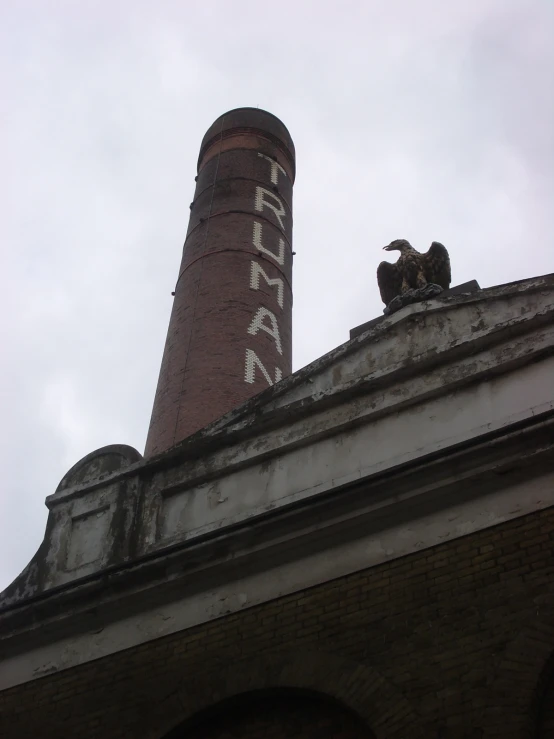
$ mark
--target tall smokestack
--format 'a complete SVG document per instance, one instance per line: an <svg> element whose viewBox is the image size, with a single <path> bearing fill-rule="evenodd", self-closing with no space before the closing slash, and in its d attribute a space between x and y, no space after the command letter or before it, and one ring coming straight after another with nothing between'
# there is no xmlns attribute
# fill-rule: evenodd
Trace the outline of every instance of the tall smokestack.
<svg viewBox="0 0 554 739"><path fill-rule="evenodd" d="M197 182L174 300L144 456L150 456L166 450L290 373L292 368L292 190L295 174L295 150L290 134L281 121L267 111L242 107L224 114L207 131L200 148Z"/></svg>

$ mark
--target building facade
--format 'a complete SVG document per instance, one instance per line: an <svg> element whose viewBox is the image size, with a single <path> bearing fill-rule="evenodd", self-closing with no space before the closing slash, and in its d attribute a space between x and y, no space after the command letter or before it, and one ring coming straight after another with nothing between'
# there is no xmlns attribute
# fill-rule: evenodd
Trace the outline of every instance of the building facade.
<svg viewBox="0 0 554 739"><path fill-rule="evenodd" d="M101 448L74 465L48 500L49 517L44 541L26 570L0 595L0 737L65 737L153 739L255 737L411 739L415 737L541 739L554 738L554 321L554 276L544 276L481 290L475 285L408 307L353 330L350 340L296 373L266 379L266 387L190 435L146 457L125 445ZM263 308L279 291L268 281ZM276 346L272 320L262 332ZM277 270L267 278L286 280Z"/></svg>

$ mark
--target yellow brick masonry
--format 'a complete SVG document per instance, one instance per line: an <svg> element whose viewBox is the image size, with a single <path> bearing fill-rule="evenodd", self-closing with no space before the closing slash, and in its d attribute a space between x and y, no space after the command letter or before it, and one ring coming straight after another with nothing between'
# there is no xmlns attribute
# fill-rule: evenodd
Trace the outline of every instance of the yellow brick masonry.
<svg viewBox="0 0 554 739"><path fill-rule="evenodd" d="M554 695L547 670L554 645L554 556L554 512L552 508L411 555L128 650L0 693L0 736L4 739L67 737L114 739L160 737L171 727L200 709L241 689L246 677L250 689L273 685L279 662L280 685L297 683L309 688L309 660L320 653L313 667L313 689L320 689L326 679L322 665L344 665L327 683L341 701L364 715L378 739L427 736L521 739L533 736L540 711L547 717L541 739L553 739L551 714L540 704L540 694ZM303 676L296 681L293 667L286 667L294 654Z"/></svg>

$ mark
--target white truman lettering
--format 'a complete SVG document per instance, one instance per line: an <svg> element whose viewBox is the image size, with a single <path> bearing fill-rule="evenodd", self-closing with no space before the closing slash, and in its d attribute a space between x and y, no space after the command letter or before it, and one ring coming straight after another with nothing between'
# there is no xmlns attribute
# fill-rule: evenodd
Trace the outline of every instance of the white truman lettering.
<svg viewBox="0 0 554 739"><path fill-rule="evenodd" d="M258 151L258 156L265 159L270 162L271 166L271 170L270 179L273 184L278 184L278 171L282 172L286 177L287 175L285 169L276 161L272 159L266 155Z"/></svg>
<svg viewBox="0 0 554 739"><path fill-rule="evenodd" d="M282 229L284 230L284 226L282 218L285 214L285 209L279 197L270 191L262 187L258 186L256 187L255 204L255 208L257 211L262 212L264 206L270 208L275 214ZM278 207L264 198L268 196L274 200L278 205Z"/></svg>
<svg viewBox="0 0 554 739"><path fill-rule="evenodd" d="M251 266L250 287L256 290L260 290L260 276L262 276L270 287L275 285L277 288L277 298L279 306L283 309L284 289L283 279L279 278L269 278L259 263L251 260Z"/></svg>
<svg viewBox="0 0 554 739"><path fill-rule="evenodd" d="M264 331L274 338L277 350L282 355L282 348L276 316L269 310L262 306L258 310L251 323L248 329L248 333L254 336L261 330ZM267 316L272 326L265 325L263 321Z"/></svg>
<svg viewBox="0 0 554 739"><path fill-rule="evenodd" d="M277 352L282 355L282 345L277 320L274 313L262 306L257 311L248 328L248 334L255 336L262 330L274 339ZM284 231L284 223L285 209L282 201L276 194L265 188L257 185L255 193L255 209L259 212L263 212L264 206L271 209L274 213L281 227ZM255 380L256 368L260 371L270 386L282 379L282 370L276 366L274 372L274 381L253 349L246 349L245 366L245 382L252 384ZM282 310L284 302L284 282L280 277L270 278L259 263L251 260L250 287L256 290L260 290L260 276L264 279L269 286L277 288L277 301ZM253 227L253 245L260 252L270 257L280 265L284 265L285 253L285 242L283 238L279 238L279 244L277 253L265 247L262 242L262 224L254 220ZM287 176L284 168L268 156L258 152L259 156L270 162L270 179L272 184L277 185L280 172Z"/></svg>
<svg viewBox="0 0 554 739"><path fill-rule="evenodd" d="M254 351L250 349L246 349L245 374L245 381L250 384L254 383L255 377L255 370L256 366L260 369L266 380L270 386L280 381L282 377L282 372L279 367L275 367L275 379L273 380L260 360Z"/></svg>
<svg viewBox="0 0 554 739"><path fill-rule="evenodd" d="M278 264L282 265L284 264L285 246L285 242L283 238L279 237L279 249L278 254L276 254L264 246L262 242L262 224L258 222L254 221L253 228L253 244L257 249L274 259Z"/></svg>

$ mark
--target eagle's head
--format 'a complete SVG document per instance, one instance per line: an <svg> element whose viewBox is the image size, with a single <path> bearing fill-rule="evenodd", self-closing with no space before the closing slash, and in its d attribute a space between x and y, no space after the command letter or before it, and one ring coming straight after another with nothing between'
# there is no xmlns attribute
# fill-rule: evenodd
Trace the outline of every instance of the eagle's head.
<svg viewBox="0 0 554 739"><path fill-rule="evenodd" d="M406 247L411 248L411 244L405 239L397 239L392 241L389 245L382 248L385 250L390 251L397 250L401 250Z"/></svg>

